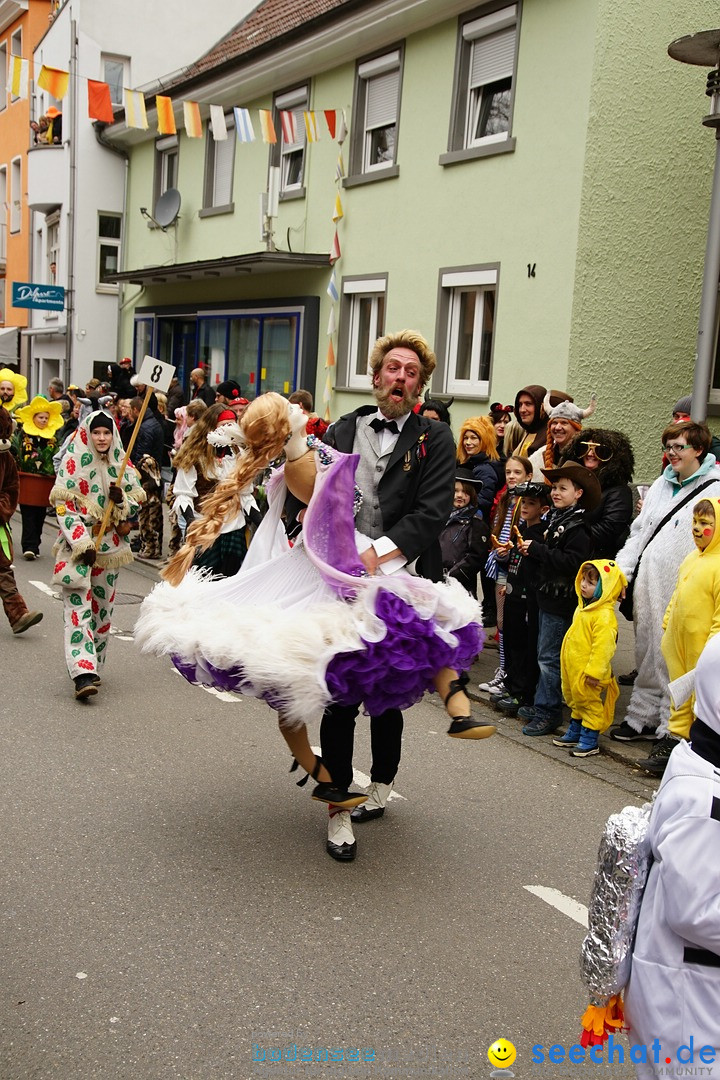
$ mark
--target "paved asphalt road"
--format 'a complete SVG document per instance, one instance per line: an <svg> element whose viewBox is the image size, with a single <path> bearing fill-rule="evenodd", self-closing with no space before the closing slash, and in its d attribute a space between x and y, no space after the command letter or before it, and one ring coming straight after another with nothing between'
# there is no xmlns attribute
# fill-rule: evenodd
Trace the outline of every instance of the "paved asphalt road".
<svg viewBox="0 0 720 1080"><path fill-rule="evenodd" d="M409 712L398 793L383 819L358 828L359 856L353 864L336 864L325 854L325 811L286 774L289 760L269 708L253 700L230 701L186 684L166 663L141 655L131 636L140 598L152 587L153 574L142 568L122 571L109 658L100 694L88 703L75 703L63 663L60 601L40 591L51 575L48 539L39 562L17 564L18 579L29 603L45 610L44 622L17 639L2 629L4 682L1 715L3 784L0 1080L125 1080L326 1076L367 1078L489 1077L488 1046L501 1035L516 1044L515 1077L632 1076L631 1068L533 1066L531 1046L576 1043L585 999L578 975L578 951L585 931L574 918L527 891L527 885L551 888L583 906L587 903L600 831L608 815L653 789L619 762L608 762L601 778L588 767L503 734L476 744L448 739L444 712L430 698ZM272 1047L342 1050L342 1064L268 1064ZM357 767L369 772L367 726L359 723Z"/></svg>

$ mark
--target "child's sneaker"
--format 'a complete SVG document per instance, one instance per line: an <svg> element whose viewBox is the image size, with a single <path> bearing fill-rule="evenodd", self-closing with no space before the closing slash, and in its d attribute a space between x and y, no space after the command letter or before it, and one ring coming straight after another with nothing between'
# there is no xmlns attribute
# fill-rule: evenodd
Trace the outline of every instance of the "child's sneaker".
<svg viewBox="0 0 720 1080"><path fill-rule="evenodd" d="M571 756L576 757L585 757L600 754L599 744L598 746L599 734L598 730L589 729L583 725L581 728L580 737L576 748L570 751Z"/></svg>
<svg viewBox="0 0 720 1080"><path fill-rule="evenodd" d="M509 716L516 716L521 706L521 699L513 696L511 694L505 693L496 703L496 708L500 711Z"/></svg>
<svg viewBox="0 0 720 1080"><path fill-rule="evenodd" d="M526 705L519 708L517 714L518 718L525 721L535 720L536 712L534 705Z"/></svg>
<svg viewBox="0 0 720 1080"><path fill-rule="evenodd" d="M571 718L568 728L564 735L553 739L553 745L560 747L572 747L577 746L581 736L582 725L579 719Z"/></svg>
<svg viewBox="0 0 720 1080"><path fill-rule="evenodd" d="M500 690L504 693L504 685L505 673L502 669L498 667L495 672L493 678L480 684L478 688L481 692L491 693L494 691Z"/></svg>

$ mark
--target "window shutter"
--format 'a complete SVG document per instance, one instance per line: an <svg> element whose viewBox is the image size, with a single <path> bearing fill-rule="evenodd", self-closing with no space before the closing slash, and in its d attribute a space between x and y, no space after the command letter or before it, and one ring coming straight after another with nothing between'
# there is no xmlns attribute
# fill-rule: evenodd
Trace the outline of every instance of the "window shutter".
<svg viewBox="0 0 720 1080"><path fill-rule="evenodd" d="M516 29L514 26L473 41L473 47L470 84L472 88L501 80L512 76L515 52Z"/></svg>
<svg viewBox="0 0 720 1080"><path fill-rule="evenodd" d="M394 124L397 118L397 104L399 84L399 71L395 70L378 76L367 81L366 114L366 129L372 129Z"/></svg>
<svg viewBox="0 0 720 1080"><path fill-rule="evenodd" d="M214 162L213 195L213 206L226 206L232 201L232 189L235 142L234 122L226 117L229 130L227 139L218 141L213 144L215 157Z"/></svg>

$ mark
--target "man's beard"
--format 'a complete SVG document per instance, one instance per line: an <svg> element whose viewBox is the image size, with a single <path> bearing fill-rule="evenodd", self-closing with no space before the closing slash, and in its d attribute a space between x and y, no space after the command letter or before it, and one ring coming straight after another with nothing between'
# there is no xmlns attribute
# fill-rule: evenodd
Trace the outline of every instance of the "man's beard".
<svg viewBox="0 0 720 1080"><path fill-rule="evenodd" d="M0 391L0 403L4 404L12 400L14 396L14 391L10 392L4 391Z"/></svg>
<svg viewBox="0 0 720 1080"><path fill-rule="evenodd" d="M387 419L397 419L411 412L420 399L420 392L411 395L403 386L402 390L403 394L402 400L391 396L393 388L384 388L374 387L373 392L380 410Z"/></svg>

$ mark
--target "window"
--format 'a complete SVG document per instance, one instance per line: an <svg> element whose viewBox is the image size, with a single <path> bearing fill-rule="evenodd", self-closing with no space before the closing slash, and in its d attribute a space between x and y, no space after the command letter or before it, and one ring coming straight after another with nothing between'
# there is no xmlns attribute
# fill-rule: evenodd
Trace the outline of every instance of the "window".
<svg viewBox="0 0 720 1080"><path fill-rule="evenodd" d="M226 140L214 141L211 124L208 125L206 137L206 159L203 206L204 210L200 212L202 216L207 216L207 211L229 211L233 209L232 202L234 162L236 138L233 112L225 115L227 134Z"/></svg>
<svg viewBox="0 0 720 1080"><path fill-rule="evenodd" d="M368 362L370 352L376 339L384 333L387 284L387 274L375 277L343 278L342 290L340 353L346 365L346 387L368 391L370 384Z"/></svg>
<svg viewBox="0 0 720 1080"><path fill-rule="evenodd" d="M4 40L0 45L0 78L8 79L9 75L7 44ZM0 87L0 111L4 110L7 106L7 94L5 84Z"/></svg>
<svg viewBox="0 0 720 1080"><path fill-rule="evenodd" d="M713 368L708 401L711 407L709 411L711 415L717 415L720 411L720 371L720 288L719 286L716 310L715 345L715 350Z"/></svg>
<svg viewBox="0 0 720 1080"><path fill-rule="evenodd" d="M10 55L13 56L22 57L22 28L18 28L11 36L10 41ZM7 78L7 61L6 63L3 72L5 78ZM11 94L11 100L14 101L18 100L17 96Z"/></svg>
<svg viewBox="0 0 720 1080"><path fill-rule="evenodd" d="M124 105L123 87L130 84L129 78L126 77L126 71L127 61L119 57L102 56L102 67L103 71L102 80L109 85L111 103L114 107Z"/></svg>
<svg viewBox="0 0 720 1080"><path fill-rule="evenodd" d="M350 150L350 184L356 178L361 177L366 180L374 174L378 176L397 175L396 158L401 76L402 53L399 47L391 52L359 63L357 68L351 145Z"/></svg>
<svg viewBox="0 0 720 1080"><path fill-rule="evenodd" d="M277 95L274 101L274 120L278 141L272 148L271 164L280 167L280 198L304 197L304 165L306 136L303 112L308 109L308 86L304 85L293 90ZM290 114L283 125L282 113Z"/></svg>
<svg viewBox="0 0 720 1080"><path fill-rule="evenodd" d="M117 292L118 288L117 284L104 281L105 274L115 274L119 269L121 234L121 215L100 212L98 230L98 277L97 292Z"/></svg>
<svg viewBox="0 0 720 1080"><path fill-rule="evenodd" d="M156 141L155 183L154 204L168 189L177 187L178 167L178 136L169 136Z"/></svg>
<svg viewBox="0 0 720 1080"><path fill-rule="evenodd" d="M517 41L518 3L469 16L460 24L448 154L441 157L441 164L515 148L510 136L511 128Z"/></svg>
<svg viewBox="0 0 720 1080"><path fill-rule="evenodd" d="M7 240L7 166L0 166L0 262L6 263Z"/></svg>
<svg viewBox="0 0 720 1080"><path fill-rule="evenodd" d="M22 192L22 163L21 158L15 158L11 163L10 204L10 233L19 233L21 226Z"/></svg>
<svg viewBox="0 0 720 1080"><path fill-rule="evenodd" d="M438 321L438 334L441 354L444 358L444 390L453 394L471 396L488 396L493 344L498 271L497 267L478 267L469 269L440 271L440 309Z"/></svg>
<svg viewBox="0 0 720 1080"><path fill-rule="evenodd" d="M48 284L56 285L58 281L58 271L60 248L60 214L58 210L46 216L46 235L47 269L46 279Z"/></svg>

